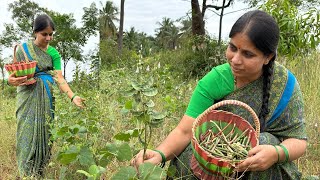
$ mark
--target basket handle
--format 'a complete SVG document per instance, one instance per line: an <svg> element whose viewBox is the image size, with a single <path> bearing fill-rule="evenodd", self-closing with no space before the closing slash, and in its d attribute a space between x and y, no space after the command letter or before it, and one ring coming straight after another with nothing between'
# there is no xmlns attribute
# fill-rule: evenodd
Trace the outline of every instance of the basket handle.
<svg viewBox="0 0 320 180"><path fill-rule="evenodd" d="M249 111L249 113L253 116L253 120L255 124L256 128L256 134L259 139L260 131L260 122L258 117L252 108L248 105L247 104L237 100L224 100L214 104L197 117L197 119L201 119L208 114L213 110L219 107L226 105L237 105L242 107Z"/></svg>
<svg viewBox="0 0 320 180"><path fill-rule="evenodd" d="M18 45L20 47L21 51L22 51L25 58L25 61L28 62L30 61L27 55L24 50L24 49L21 44L16 44L14 47L14 54L13 61L14 63L17 62L16 56L16 52Z"/></svg>

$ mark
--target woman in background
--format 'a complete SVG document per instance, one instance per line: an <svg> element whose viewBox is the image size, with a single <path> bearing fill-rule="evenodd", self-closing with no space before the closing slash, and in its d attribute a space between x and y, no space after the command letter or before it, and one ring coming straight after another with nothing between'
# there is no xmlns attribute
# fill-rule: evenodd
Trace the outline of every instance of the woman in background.
<svg viewBox="0 0 320 180"><path fill-rule="evenodd" d="M83 103L85 100L73 93L62 74L61 67L61 58L59 52L53 47L48 44L53 38L53 34L55 30L55 26L51 18L47 14L43 14L36 17L33 26L33 32L35 36L35 39L22 44L23 49L30 60L37 60L37 65L35 75L36 83L32 84L27 84L27 77L15 77L15 73L9 74L8 82L10 85L17 86L17 107L16 111L17 125L17 148L16 153L20 177L31 176L36 177L42 175L44 167L48 162L50 155L51 145L49 145L50 138L49 125L54 118L54 100L52 88L55 80L62 92L67 94L67 95L75 105L81 108L84 108ZM16 52L17 61L21 61L25 59L21 48Z"/></svg>

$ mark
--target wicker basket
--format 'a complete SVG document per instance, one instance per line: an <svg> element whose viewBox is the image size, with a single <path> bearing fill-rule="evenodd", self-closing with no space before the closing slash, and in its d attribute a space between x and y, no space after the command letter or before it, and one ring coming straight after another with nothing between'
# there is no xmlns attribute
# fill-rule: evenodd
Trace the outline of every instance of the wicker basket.
<svg viewBox="0 0 320 180"><path fill-rule="evenodd" d="M212 123L208 123L209 121L213 121L221 124L224 132L229 133L232 128L231 126L227 127L229 123L235 124L233 129L236 134L242 134L246 130L245 134L248 138L250 147L253 148L259 144L258 139L260 132L260 125L259 120L256 114L252 108L246 104L240 101L234 100L226 100L217 103L213 105L197 117L193 124L192 131L193 136L191 141L192 145L193 154L191 160L191 168L193 172L198 178L203 179L220 179L219 176L227 177L232 175L234 167L239 161L235 163L225 159L215 157L209 152L204 149L199 143L204 134L210 129L216 134L220 132L220 131L212 127ZM255 130L246 120L239 116L232 113L220 110L213 110L219 107L226 105L237 105L242 107L249 111L253 118L256 128Z"/></svg>
<svg viewBox="0 0 320 180"><path fill-rule="evenodd" d="M32 84L36 82L37 81L33 78L35 73L37 62L38 61L30 61L25 52L23 48L20 44L16 44L14 48L14 53L13 62L5 65L5 69L7 70L9 74L13 74L11 73L16 72L16 77L27 76L27 82L24 83L27 85ZM24 61L17 62L16 55L16 51L18 46L19 46L23 53L25 59L24 60Z"/></svg>

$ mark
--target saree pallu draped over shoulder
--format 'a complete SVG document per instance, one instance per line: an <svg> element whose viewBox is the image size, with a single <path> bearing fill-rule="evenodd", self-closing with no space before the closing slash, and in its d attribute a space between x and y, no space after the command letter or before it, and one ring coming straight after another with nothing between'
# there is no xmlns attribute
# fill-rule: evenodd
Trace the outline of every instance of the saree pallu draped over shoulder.
<svg viewBox="0 0 320 180"><path fill-rule="evenodd" d="M270 92L269 107L270 112L266 118L266 122L265 127L259 138L259 144L266 144L275 145L279 144L284 140L288 138L307 139L303 113L303 103L302 96L299 85L292 73L288 70L279 64L275 63L273 78ZM293 162L289 162L285 163L276 163L267 170L260 172L246 172L244 177L241 179L258 180L272 180L301 179L301 174ZM233 99L241 101L247 104L258 114L260 112L263 94L262 87L263 89L263 80L262 77L244 87L240 88L225 96L222 100ZM177 166L179 177L184 176L189 178L185 179L197 179L192 173L190 169L190 160L192 153L192 149L190 145L177 157L170 163ZM231 112L240 116L249 121L254 128L255 126L253 119L248 111L242 108L236 106L228 105L218 109ZM189 168L185 168L187 164Z"/></svg>
<svg viewBox="0 0 320 180"><path fill-rule="evenodd" d="M17 89L17 108L16 112L17 124L17 145L16 143L17 149L16 151L19 173L21 177L28 176L37 176L42 175L43 170L50 157L50 153L51 147L50 142L49 125L52 121L54 116L53 109L54 109L53 105L52 86L54 83L52 76L48 72L53 69L51 56L37 47L32 41L23 44L24 51L25 51L30 59L38 61L36 69L35 78L37 83L25 86L19 86ZM17 51L17 60L22 62L23 58L22 51Z"/></svg>

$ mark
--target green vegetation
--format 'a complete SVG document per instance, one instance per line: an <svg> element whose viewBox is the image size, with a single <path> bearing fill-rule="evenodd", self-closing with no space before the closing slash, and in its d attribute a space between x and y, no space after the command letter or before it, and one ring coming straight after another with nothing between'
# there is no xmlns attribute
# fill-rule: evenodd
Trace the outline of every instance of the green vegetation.
<svg viewBox="0 0 320 180"><path fill-rule="evenodd" d="M144 147L137 137L139 126L134 121L134 116L126 113L125 106L129 107L134 103L122 94L130 86L133 78L143 74L136 73L136 66L131 68L125 67L101 71L101 79L100 89L91 86L92 82L90 75L84 75L72 84L76 92L87 99L87 109L81 110L72 106L66 96L56 91L56 115L51 136L55 141L52 153L52 160L46 170L46 178L53 179L63 178L68 179L83 179L87 176L92 178L101 176L107 178L111 177L118 172L116 178L131 171L129 161L136 152ZM279 58L280 61L292 70L299 80L305 101L305 117L309 141L307 153L296 162L305 177L309 175L320 175L320 152L319 137L320 129L317 119L320 112L318 97L320 97L319 87L320 81L317 71L320 67L320 52L315 52L305 57L296 57L295 59ZM149 57L139 61L141 69L149 68L148 75L152 75L154 79L153 87L158 90L158 94L152 97L157 111L167 111L167 116L162 123L160 128L153 128L148 148L154 148L174 127L183 114L193 89L196 83L196 79L192 78L188 80L177 78L179 73L172 73L168 70L169 64L158 66L158 59ZM1 91L0 142L1 179L12 179L16 178L15 145L15 138L16 124L14 115L15 109L15 99L12 91L13 87L6 86L5 90ZM159 174L164 173L160 168L153 173ZM147 170L151 165L146 165Z"/></svg>
<svg viewBox="0 0 320 180"><path fill-rule="evenodd" d="M39 7L38 4L25 0L20 0L9 5L9 9L13 12L15 24L5 25L6 29L0 36L0 53L4 47L11 47L11 43L17 41L15 34L19 32L23 35L29 34L34 12L47 12L52 16L57 26L57 40L51 44L57 47L61 54L64 65L70 60L81 61L90 60L92 67L89 75L76 68L71 86L75 93L86 99L86 108L82 110L72 106L69 99L57 89L54 90L55 97L55 119L51 126L51 138L53 142L52 158L45 170L45 179L137 179L135 169L128 164L132 156L142 149L148 148L152 149L160 143L178 123L185 111L190 97L198 79L217 65L226 62L221 56L220 50L226 48L223 41L220 47L218 40L208 36L193 36L191 30L191 19L182 19L175 21L165 17L159 22L155 37L148 36L142 32L138 32L133 28L123 34L123 49L118 54L117 35L117 29L112 21L117 21L118 9L110 1L97 7L93 2L89 8L84 8L83 27L75 27L75 21L72 14L62 14ZM274 15L281 24L280 62L290 69L296 76L300 83L305 101L305 118L309 140L307 153L296 162L305 179L311 179L316 176L320 176L320 146L319 142L320 126L317 119L320 112L320 80L318 73L320 66L320 53L316 49L319 45L319 11L313 9L304 14L309 16L299 16L297 7L289 5L291 1L284 0L276 7L271 0L266 2L264 8ZM15 156L15 146L16 122L15 118L16 88L8 86L0 80L1 85L0 98L0 179L16 179L18 173ZM140 169L140 177L152 179L159 179L164 176L174 174L174 168L168 167L164 169L150 164L144 164ZM86 55L82 54L81 47L86 44L87 37L100 33L99 43L95 50ZM4 58L0 57L1 74L4 73L4 64L11 58ZM291 15L286 17L279 13L283 11ZM181 23L178 27L175 22Z"/></svg>

